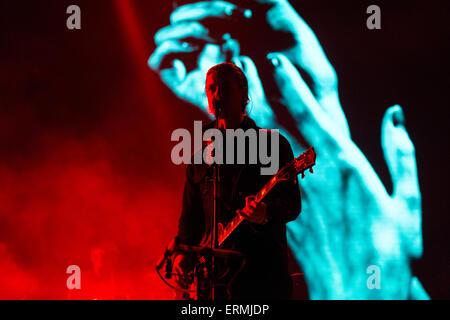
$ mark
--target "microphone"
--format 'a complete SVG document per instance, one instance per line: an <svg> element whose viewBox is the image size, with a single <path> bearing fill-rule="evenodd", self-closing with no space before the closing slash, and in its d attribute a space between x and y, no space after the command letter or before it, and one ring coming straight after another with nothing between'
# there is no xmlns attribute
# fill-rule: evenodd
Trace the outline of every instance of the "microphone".
<svg viewBox="0 0 450 320"><path fill-rule="evenodd" d="M213 101L213 105L214 109L216 112L216 114L220 114L223 111L224 107L222 101L214 99Z"/></svg>
<svg viewBox="0 0 450 320"><path fill-rule="evenodd" d="M224 109L224 105L222 101L220 100L213 99L213 106L215 113L217 124L217 128L220 129L226 129L226 124L223 118L222 117L222 112Z"/></svg>

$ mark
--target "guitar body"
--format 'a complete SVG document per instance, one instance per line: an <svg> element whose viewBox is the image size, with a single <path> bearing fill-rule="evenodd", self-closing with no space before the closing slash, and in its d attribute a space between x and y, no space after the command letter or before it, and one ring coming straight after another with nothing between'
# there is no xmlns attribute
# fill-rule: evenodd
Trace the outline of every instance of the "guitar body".
<svg viewBox="0 0 450 320"><path fill-rule="evenodd" d="M212 300L211 293L211 286L214 285L214 300L227 300L230 298L228 290L232 283L233 279L237 277L245 262L242 254L239 256L231 254L225 257L221 256L214 258L214 274L210 273L208 275L208 271L212 270L212 265L211 257L201 256L197 258L197 262L194 267L193 273L198 275L190 286L190 289L195 291L195 294L188 297L188 299L203 300ZM216 245L217 249L235 250L235 247L233 237L229 237L225 242L220 245ZM205 235L202 240L200 246L207 248L211 248L211 235ZM224 227L222 223L217 223L217 233L218 235L222 234ZM239 252L233 251L237 254Z"/></svg>

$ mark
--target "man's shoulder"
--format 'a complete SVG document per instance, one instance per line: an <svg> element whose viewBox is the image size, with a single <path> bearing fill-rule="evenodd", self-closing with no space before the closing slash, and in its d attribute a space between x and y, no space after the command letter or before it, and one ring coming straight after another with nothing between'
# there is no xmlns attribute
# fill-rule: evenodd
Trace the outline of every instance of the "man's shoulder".
<svg viewBox="0 0 450 320"><path fill-rule="evenodd" d="M280 141L280 143L291 148L290 144L288 140L285 136L278 132Z"/></svg>

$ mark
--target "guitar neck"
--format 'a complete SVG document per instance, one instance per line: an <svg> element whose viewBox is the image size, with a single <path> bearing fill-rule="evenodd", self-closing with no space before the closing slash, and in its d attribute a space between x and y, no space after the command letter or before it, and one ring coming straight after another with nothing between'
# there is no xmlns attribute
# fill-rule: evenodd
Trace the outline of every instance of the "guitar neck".
<svg viewBox="0 0 450 320"><path fill-rule="evenodd" d="M241 215L237 214L233 219L223 230L223 231L218 233L218 243L220 247L225 240L240 224L244 219ZM255 202L260 203L264 198L272 189L279 181L278 177L279 173L275 174L265 185L255 196Z"/></svg>
<svg viewBox="0 0 450 320"><path fill-rule="evenodd" d="M305 176L304 171L309 169L311 173L313 172L312 167L315 165L316 155L313 148L310 147L298 157L287 164L265 184L265 185L255 196L255 202L260 203L265 196L276 186L278 182L292 179L301 173L303 178ZM219 228L218 237L218 243L220 247L226 239L240 224L244 219L241 215L237 214L235 218L223 229Z"/></svg>

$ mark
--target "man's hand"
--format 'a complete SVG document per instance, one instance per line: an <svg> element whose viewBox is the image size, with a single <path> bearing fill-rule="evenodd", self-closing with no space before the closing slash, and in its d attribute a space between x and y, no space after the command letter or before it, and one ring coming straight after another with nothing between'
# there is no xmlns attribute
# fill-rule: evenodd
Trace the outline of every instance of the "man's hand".
<svg viewBox="0 0 450 320"><path fill-rule="evenodd" d="M183 288L187 288L189 284L186 278L187 274L192 270L192 262L190 258L182 254L177 254L174 259L173 262L173 271L175 274L174 278L178 285L179 285Z"/></svg>
<svg viewBox="0 0 450 320"><path fill-rule="evenodd" d="M267 206L264 202L260 202L258 203L254 200L255 198L254 196L250 196L246 198L246 205L242 210L238 210L238 214L242 216L244 218L251 222L259 224L265 224L267 221Z"/></svg>

